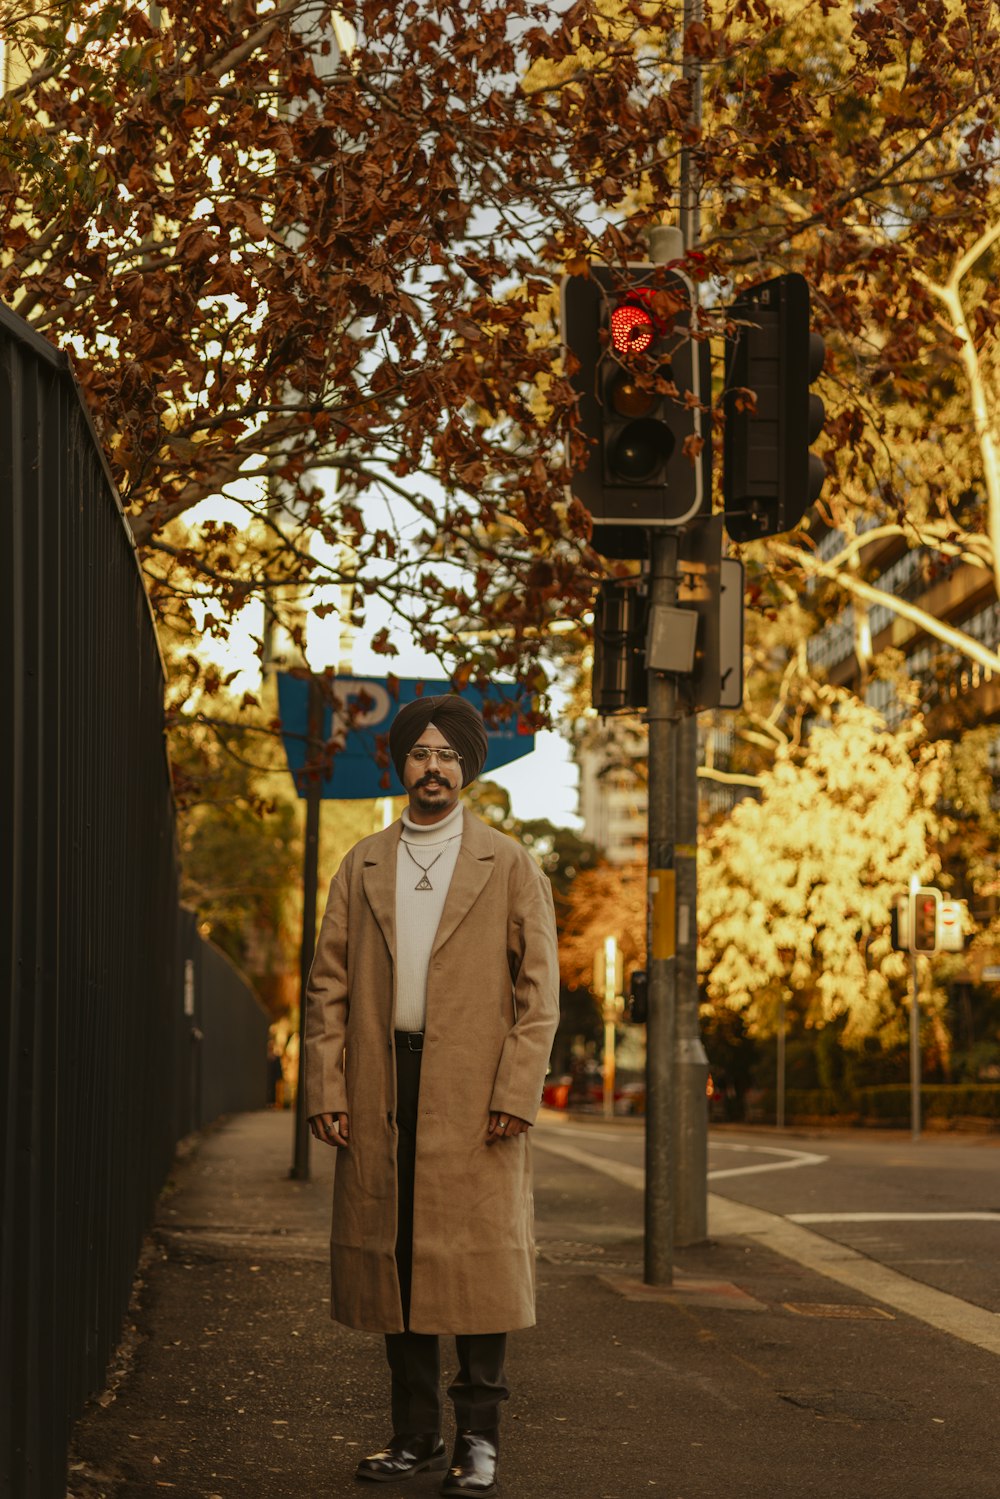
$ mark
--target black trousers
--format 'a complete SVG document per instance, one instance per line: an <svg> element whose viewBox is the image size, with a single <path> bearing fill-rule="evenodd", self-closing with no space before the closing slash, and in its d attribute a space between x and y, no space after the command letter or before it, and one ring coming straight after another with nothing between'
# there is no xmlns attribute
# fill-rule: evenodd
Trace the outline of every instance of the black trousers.
<svg viewBox="0 0 1000 1499"><path fill-rule="evenodd" d="M386 1335L386 1351L391 1374L391 1409L394 1434L440 1431L442 1422L439 1336L408 1331ZM458 1372L447 1393L454 1406L457 1428L464 1430L488 1430L498 1426L500 1403L509 1397L504 1376L506 1333L455 1336ZM412 1268L414 1182L421 1053L397 1046L397 1127L398 1220L396 1258L402 1298L404 1323L408 1325Z"/></svg>

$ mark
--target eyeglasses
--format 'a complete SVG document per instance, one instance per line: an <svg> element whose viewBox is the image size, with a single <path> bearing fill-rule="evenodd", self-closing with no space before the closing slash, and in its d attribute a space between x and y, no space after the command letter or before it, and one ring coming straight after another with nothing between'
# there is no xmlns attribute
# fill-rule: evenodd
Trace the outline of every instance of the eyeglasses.
<svg viewBox="0 0 1000 1499"><path fill-rule="evenodd" d="M448 766L461 761L461 755L449 748L434 748L422 745L418 745L409 751L408 757L418 764L427 763L432 757L436 757L440 764Z"/></svg>

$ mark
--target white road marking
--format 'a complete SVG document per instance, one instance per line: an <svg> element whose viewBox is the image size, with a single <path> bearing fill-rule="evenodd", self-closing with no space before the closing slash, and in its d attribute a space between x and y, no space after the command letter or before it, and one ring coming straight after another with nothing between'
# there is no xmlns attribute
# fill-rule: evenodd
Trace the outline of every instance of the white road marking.
<svg viewBox="0 0 1000 1499"><path fill-rule="evenodd" d="M546 1130L540 1131L536 1129L534 1133L534 1143L554 1154L558 1154L642 1189L644 1185L644 1169L590 1154L564 1140L555 1142ZM710 1170L708 1174L709 1179L755 1174L822 1163L828 1160L828 1156L783 1148L749 1145L723 1144L720 1148L713 1143L714 1148L784 1157L782 1160L747 1166ZM587 1127L586 1138L620 1141L622 1136L611 1131L599 1133Z"/></svg>
<svg viewBox="0 0 1000 1499"><path fill-rule="evenodd" d="M820 1164L828 1160L829 1156L802 1151L774 1147L754 1146L729 1146L724 1148L780 1156L786 1158L776 1162L769 1162L749 1166L709 1170L708 1177L712 1180L769 1172L781 1169L792 1169L805 1166Z"/></svg>
<svg viewBox="0 0 1000 1499"><path fill-rule="evenodd" d="M837 1282L990 1353L1000 1355L1000 1315L904 1276L848 1247L779 1216L711 1194L709 1198L709 1230L713 1235L751 1237L771 1250Z"/></svg>
<svg viewBox="0 0 1000 1499"><path fill-rule="evenodd" d="M795 1221L712 1194L708 1196L709 1232L716 1237L751 1237L769 1249L813 1271L985 1351L1000 1355L1000 1315L918 1282L842 1244L814 1232ZM602 1173L637 1190L644 1190L644 1172L641 1168L603 1158L552 1138L547 1131L533 1131L536 1147ZM924 1222L927 1215L911 1215Z"/></svg>
<svg viewBox="0 0 1000 1499"><path fill-rule="evenodd" d="M801 1224L843 1223L922 1222L926 1223L941 1222L975 1221L990 1222L1000 1225L1000 1213L984 1211L945 1211L941 1212L849 1212L827 1213L802 1213L785 1215L790 1222Z"/></svg>
<svg viewBox="0 0 1000 1499"><path fill-rule="evenodd" d="M575 1128L571 1125L562 1129L561 1133L568 1137L572 1136L578 1140L587 1139L597 1139L606 1141L619 1142L630 1139L642 1138L641 1131L630 1129L602 1129L589 1126L582 1126ZM541 1127L547 1131L550 1121L546 1121Z"/></svg>
<svg viewBox="0 0 1000 1499"><path fill-rule="evenodd" d="M632 1188L642 1191L646 1185L644 1168L612 1160L583 1150L561 1140L552 1139L548 1132L532 1131L532 1142L535 1147L604 1174Z"/></svg>

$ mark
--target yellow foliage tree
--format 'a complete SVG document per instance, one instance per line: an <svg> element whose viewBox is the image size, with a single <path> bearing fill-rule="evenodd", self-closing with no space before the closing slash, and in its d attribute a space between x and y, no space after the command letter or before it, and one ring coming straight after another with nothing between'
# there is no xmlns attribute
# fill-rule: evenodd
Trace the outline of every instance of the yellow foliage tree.
<svg viewBox="0 0 1000 1499"><path fill-rule="evenodd" d="M888 1013L893 983L904 979L906 959L888 943L892 896L906 891L914 875L924 884L936 875L937 800L945 748L921 743L919 724L905 733L889 734L877 714L847 697L831 703L826 721L817 721L801 747L786 743L777 750L772 767L762 775L760 800L746 800L703 842L699 862L699 966L710 1001L745 1013L752 1030L771 1032L779 999L791 996L808 1024L818 1025L845 1016L844 1039L849 1043L876 1032Z"/></svg>
<svg viewBox="0 0 1000 1499"><path fill-rule="evenodd" d="M588 988L592 987L595 953L602 948L606 937L615 936L627 971L643 963L646 943L646 870L644 865L613 866L603 863L577 875L560 903L560 964L563 981L568 988Z"/></svg>

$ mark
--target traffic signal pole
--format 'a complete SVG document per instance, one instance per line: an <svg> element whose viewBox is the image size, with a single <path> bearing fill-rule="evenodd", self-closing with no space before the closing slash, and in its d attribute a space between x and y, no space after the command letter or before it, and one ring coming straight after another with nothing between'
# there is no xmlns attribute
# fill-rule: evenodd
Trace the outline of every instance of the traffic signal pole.
<svg viewBox="0 0 1000 1499"><path fill-rule="evenodd" d="M921 1132L921 1106L920 1091L921 1079L919 958L915 951L911 951L910 1059L911 1129L911 1139L918 1142Z"/></svg>
<svg viewBox="0 0 1000 1499"><path fill-rule="evenodd" d="M645 1129L645 1246L644 1279L648 1285L672 1285L676 1210L674 1094L677 965L676 952L676 778L678 731L676 682L669 674L648 671L648 834L649 886L647 1062L647 1087ZM679 544L677 530L662 528L650 532L650 607L676 605Z"/></svg>
<svg viewBox="0 0 1000 1499"><path fill-rule="evenodd" d="M650 670L648 680L648 828L650 916L647 950L648 990L645 1244L645 1282L654 1285L672 1285L675 1244L689 1245L707 1238L707 1057L700 1037L697 970L697 718L695 713L680 714L675 678ZM661 264L696 246L700 237L699 194L692 153L684 149L681 164L681 232L663 227L649 233L650 261ZM679 530L664 527L650 531L650 609L677 604L681 548ZM692 111L698 124L701 116L701 75L697 58L685 57L684 70L692 90ZM702 0L684 0L684 34L703 14Z"/></svg>
<svg viewBox="0 0 1000 1499"><path fill-rule="evenodd" d="M697 1244L707 1239L707 1082L710 1065L700 1035L697 948L698 730L694 711L682 718L676 737L676 829L675 862L677 889L676 980L673 1131L676 1155L675 1243L679 1245ZM685 147L681 163L681 226L686 250L695 249L700 241L700 186L693 152ZM691 88L693 123L700 129L702 110L702 78L699 58L687 53L683 62L685 78ZM703 19L703 0L684 0L684 35Z"/></svg>
<svg viewBox="0 0 1000 1499"><path fill-rule="evenodd" d="M676 990L673 1130L677 1162L676 1183L675 1243L681 1246L702 1243L707 1237L708 1059L700 1034L697 964L697 865L698 805L697 772L698 745L697 716L693 712L682 717L677 734L675 864L677 897Z"/></svg>

